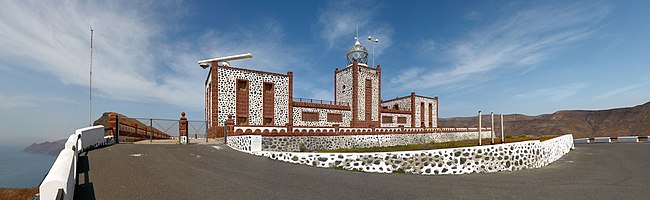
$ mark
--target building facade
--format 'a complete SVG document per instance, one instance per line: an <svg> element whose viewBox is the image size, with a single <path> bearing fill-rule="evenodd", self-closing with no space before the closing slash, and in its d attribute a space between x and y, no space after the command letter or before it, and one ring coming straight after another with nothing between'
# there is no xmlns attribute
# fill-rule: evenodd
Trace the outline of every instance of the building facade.
<svg viewBox="0 0 650 200"><path fill-rule="evenodd" d="M426 97L412 93L406 96L383 101L381 97L381 66L368 66L368 52L357 39L346 54L347 64L342 69L336 68L334 72L334 101L329 101L298 98L293 97L293 72L283 74L231 67L227 64L213 62L205 84L205 106L206 119L209 123L210 133L224 126L227 119L233 119L236 126L281 126L304 127L416 127L424 128L438 127L438 97Z"/></svg>

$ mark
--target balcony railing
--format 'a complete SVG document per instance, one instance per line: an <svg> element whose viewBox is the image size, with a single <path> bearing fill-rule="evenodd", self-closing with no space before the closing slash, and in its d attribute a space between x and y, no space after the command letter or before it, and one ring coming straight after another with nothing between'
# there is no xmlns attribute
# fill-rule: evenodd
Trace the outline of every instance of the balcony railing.
<svg viewBox="0 0 650 200"><path fill-rule="evenodd" d="M305 98L293 98L293 102L299 102L312 103L319 104L336 105L347 106L350 104L347 102L338 102L327 100L321 100Z"/></svg>

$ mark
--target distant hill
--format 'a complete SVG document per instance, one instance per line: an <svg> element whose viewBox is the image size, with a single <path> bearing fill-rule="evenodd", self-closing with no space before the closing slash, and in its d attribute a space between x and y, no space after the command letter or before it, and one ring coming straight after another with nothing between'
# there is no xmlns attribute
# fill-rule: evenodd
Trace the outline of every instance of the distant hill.
<svg viewBox="0 0 650 200"><path fill-rule="evenodd" d="M23 152L36 153L46 154L55 156L59 154L61 150L65 147L65 143L67 139L63 139L51 142L34 143L23 150ZM137 125L142 127L146 127L146 125L138 121L139 120L129 118L126 116L118 113L117 115L120 117L121 123L132 125L138 124ZM108 112L105 112L101 117L94 121L93 125L103 125L107 128L108 122Z"/></svg>
<svg viewBox="0 0 650 200"><path fill-rule="evenodd" d="M45 142L37 144L38 143L34 143L23 150L23 152L45 154L57 156L64 148L65 147L65 143L67 139L61 139L63 140L59 140L52 142Z"/></svg>
<svg viewBox="0 0 650 200"><path fill-rule="evenodd" d="M632 107L603 110L566 110L558 111L552 114L546 114L535 116L531 116L516 114L504 115L505 131L507 135L556 135L570 133L576 138L587 137L610 136L621 136L634 135L645 136L650 135L650 102L640 105ZM477 117L456 117L452 118L440 118L440 126L445 127L454 127L477 126L478 121ZM495 131L500 134L500 122L499 116L495 115ZM483 126L490 126L490 115L483 115Z"/></svg>

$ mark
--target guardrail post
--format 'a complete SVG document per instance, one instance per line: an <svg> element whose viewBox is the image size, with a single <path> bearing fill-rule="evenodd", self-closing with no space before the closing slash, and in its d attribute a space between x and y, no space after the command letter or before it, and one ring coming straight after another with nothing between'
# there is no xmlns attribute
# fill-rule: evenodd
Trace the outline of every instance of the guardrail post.
<svg viewBox="0 0 650 200"><path fill-rule="evenodd" d="M179 139L182 144L187 144L189 139L188 134L187 127L188 129L187 119L185 116L185 112L181 112L181 117L179 121Z"/></svg>

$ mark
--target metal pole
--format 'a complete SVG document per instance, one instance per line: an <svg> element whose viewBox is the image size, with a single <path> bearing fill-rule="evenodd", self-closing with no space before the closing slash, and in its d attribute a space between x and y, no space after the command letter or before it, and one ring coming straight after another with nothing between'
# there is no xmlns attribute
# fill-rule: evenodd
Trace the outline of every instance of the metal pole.
<svg viewBox="0 0 650 200"><path fill-rule="evenodd" d="M150 136L150 143L152 143L153 128L152 123L152 119L150 119L150 131L151 129Z"/></svg>
<svg viewBox="0 0 650 200"><path fill-rule="evenodd" d="M494 128L494 114L495 113L491 112L491 144L495 144L494 137L495 137Z"/></svg>
<svg viewBox="0 0 650 200"><path fill-rule="evenodd" d="M503 114L499 115L501 116L501 143L505 143L504 138L504 121Z"/></svg>
<svg viewBox="0 0 650 200"><path fill-rule="evenodd" d="M91 26L90 49L90 69L89 78L90 82L89 93L89 123L91 127L92 125L92 63L93 45L93 30Z"/></svg>
<svg viewBox="0 0 650 200"><path fill-rule="evenodd" d="M479 123L478 132L479 133L478 136L478 145L481 146L482 132L481 128L482 124L482 120L481 111L478 111L478 119Z"/></svg>
<svg viewBox="0 0 650 200"><path fill-rule="evenodd" d="M224 122L224 142L227 146L227 122Z"/></svg>

